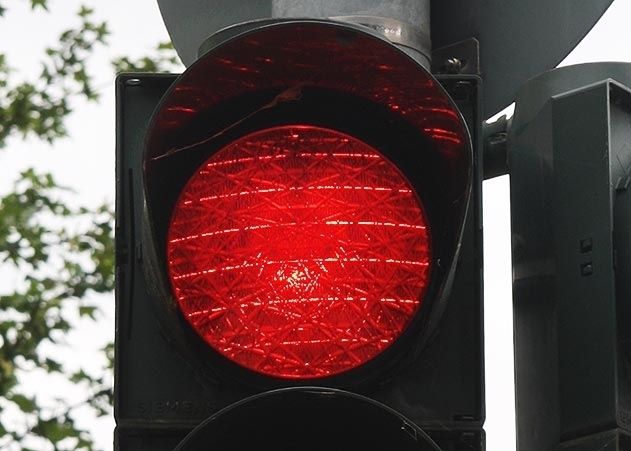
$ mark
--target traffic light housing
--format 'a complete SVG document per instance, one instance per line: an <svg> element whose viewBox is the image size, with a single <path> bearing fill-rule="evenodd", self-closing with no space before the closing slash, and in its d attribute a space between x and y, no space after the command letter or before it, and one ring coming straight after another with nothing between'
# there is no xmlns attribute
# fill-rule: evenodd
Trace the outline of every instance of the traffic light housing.
<svg viewBox="0 0 631 451"><path fill-rule="evenodd" d="M117 85L117 320L115 410L117 421L117 446L120 450L173 449L187 433L207 418L226 418L231 406L246 399L265 399L269 390L294 386L291 396L306 397L305 410L335 390L340 403L352 398L346 391L371 399L372 405L387 405L405 418L421 450L430 445L422 430L445 450L483 449L482 272L481 212L480 85L478 77L463 75L431 75L406 53L363 27L322 20L292 20L264 24L238 33L213 47L181 76L130 74L120 76ZM246 158L235 142L262 131L284 129L282 152L264 153L270 146L260 142L254 157L274 158L286 152L291 134L304 137L302 126L323 139L359 140L362 158L381 161L393 171L381 182L395 180L397 172L413 189L366 184L362 188L415 191L404 210L416 201L426 210L431 233L430 282L412 301L422 304L385 346L356 364L317 378L310 371L301 379L294 370L286 373L250 368L202 339L174 294L178 293L168 246L197 235L217 234L216 229L170 236L180 196L200 168ZM291 154L306 153L325 162L332 153L322 146L309 150L303 147ZM404 265L407 279L421 272L407 260L385 257L389 264ZM225 184L206 198L238 196L225 191ZM234 202L220 211L232 213L243 206ZM349 220L334 218L331 225L348 227ZM281 173L297 170L295 162L279 169ZM302 198L300 206L311 205L314 198ZM259 178L238 178L239 183L251 183ZM350 185L335 181L338 192ZM223 291L229 299L238 289ZM218 278L212 284L224 284L227 278ZM186 269L180 276L200 272ZM235 181L232 172L222 179ZM222 158L234 151L237 158Z"/></svg>
<svg viewBox="0 0 631 451"><path fill-rule="evenodd" d="M516 101L516 108L509 134L509 162L511 174L511 198L513 253L516 399L518 449L561 449L574 451L599 449L630 450L631 374L629 367L629 323L630 319L628 278L631 268L629 235L630 219L629 196L631 157L631 69L627 63L604 63L580 65L555 70L537 77L521 89Z"/></svg>

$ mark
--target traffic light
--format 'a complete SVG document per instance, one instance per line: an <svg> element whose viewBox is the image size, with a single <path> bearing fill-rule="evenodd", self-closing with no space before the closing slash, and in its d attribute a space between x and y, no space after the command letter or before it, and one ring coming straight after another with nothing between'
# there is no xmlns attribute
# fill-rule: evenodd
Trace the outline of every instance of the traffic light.
<svg viewBox="0 0 631 451"><path fill-rule="evenodd" d="M481 162L480 131L482 120L480 82L475 74L432 75L421 56L397 46L366 26L332 20L292 19L256 22L226 30L207 41L204 54L181 75L124 74L117 81L117 225L116 446L120 451L222 449L315 449L484 450L484 414L482 316Z"/></svg>
<svg viewBox="0 0 631 451"><path fill-rule="evenodd" d="M567 67L541 75L524 86L517 97L516 108L509 134L513 252L516 397L518 450L631 450L631 346L631 316L629 282L631 260L629 187L631 176L631 64L604 63Z"/></svg>

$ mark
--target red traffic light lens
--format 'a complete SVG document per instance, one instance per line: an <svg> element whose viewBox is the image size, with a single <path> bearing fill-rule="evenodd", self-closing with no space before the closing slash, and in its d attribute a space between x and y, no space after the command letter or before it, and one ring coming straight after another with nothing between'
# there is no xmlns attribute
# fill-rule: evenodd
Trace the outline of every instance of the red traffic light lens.
<svg viewBox="0 0 631 451"><path fill-rule="evenodd" d="M308 379L335 375L360 366L385 350L400 336L421 308L431 272L431 249L428 222L418 195L399 169L370 145L338 131L314 126L299 125L270 128L244 136L213 154L188 181L173 211L167 243L168 268L173 292L182 313L196 332L217 352L246 368L269 376L291 379Z"/></svg>

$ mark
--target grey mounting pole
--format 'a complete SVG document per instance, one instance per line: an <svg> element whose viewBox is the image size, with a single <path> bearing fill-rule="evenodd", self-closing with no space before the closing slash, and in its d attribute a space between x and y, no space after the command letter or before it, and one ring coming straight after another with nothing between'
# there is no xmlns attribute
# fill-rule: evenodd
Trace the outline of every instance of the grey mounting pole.
<svg viewBox="0 0 631 451"><path fill-rule="evenodd" d="M382 34L388 39L399 46L426 68L430 69L431 55L430 24L430 0L347 0L343 1L317 0L272 0L272 18L327 18L359 24L363 25Z"/></svg>

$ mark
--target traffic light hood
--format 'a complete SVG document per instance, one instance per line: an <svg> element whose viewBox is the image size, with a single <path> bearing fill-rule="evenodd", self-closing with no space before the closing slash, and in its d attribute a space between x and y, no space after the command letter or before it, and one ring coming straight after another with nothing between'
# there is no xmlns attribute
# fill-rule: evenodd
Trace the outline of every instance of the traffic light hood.
<svg viewBox="0 0 631 451"><path fill-rule="evenodd" d="M166 248L169 219L179 196L190 177L210 156L249 133L286 125L308 125L326 128L350 135L374 147L397 167L409 181L426 209L432 232L432 277L421 314L416 322L429 331L442 310L443 301L448 293L460 245L473 179L471 138L460 112L439 82L412 57L388 41L364 27L326 20L286 20L261 23L222 32L228 38L220 41L182 74L163 98L152 119L146 138L143 179L147 211L144 228L146 256L155 282L160 293L168 295L166 268Z"/></svg>
<svg viewBox="0 0 631 451"><path fill-rule="evenodd" d="M384 405L371 399L344 391L314 387L303 387L276 390L253 396L222 410L202 423L181 442L175 451L192 451L202 449L238 450L253 449L299 449L307 451L329 449L359 449L367 451L390 449L401 451L436 451L440 449L437 445L423 430L400 414Z"/></svg>
<svg viewBox="0 0 631 451"><path fill-rule="evenodd" d="M171 90L167 93L154 117L148 140L146 159L149 165L154 159L166 158L175 153L204 145L238 125L234 120L214 126L209 124L215 134L203 136L203 141L181 133L200 115L213 109L230 107L229 103L249 94L267 92L268 96L253 105L245 105L235 113L243 114L236 120L241 121L280 104L299 100L305 88L316 88L344 93L386 108L426 134L444 132L440 143L441 151L451 155L450 159L467 167L471 160L466 127L454 104L437 81L414 59L378 34L363 26L346 23L314 19L290 20L264 21L234 26L218 33L218 39L210 40L215 46L209 50L184 72Z"/></svg>

